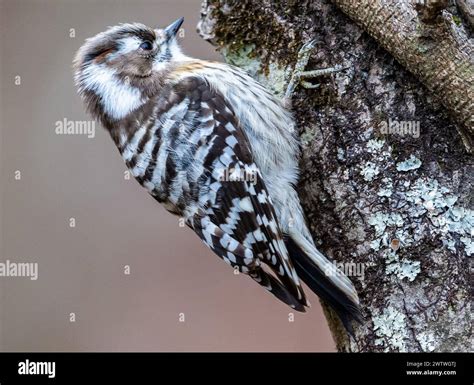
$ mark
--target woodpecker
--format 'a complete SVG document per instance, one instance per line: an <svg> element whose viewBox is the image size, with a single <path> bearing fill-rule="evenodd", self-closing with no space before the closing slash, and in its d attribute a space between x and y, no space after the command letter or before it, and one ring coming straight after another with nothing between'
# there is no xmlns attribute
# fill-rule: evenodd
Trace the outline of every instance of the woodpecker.
<svg viewBox="0 0 474 385"><path fill-rule="evenodd" d="M87 109L108 131L130 171L139 183L170 212L181 217L212 251L235 269L249 276L282 301L297 311L304 311L308 304L300 279L335 310L348 331L352 331L351 320L361 320L359 300L352 282L318 251L307 227L297 192L299 147L293 116L281 100L239 68L224 63L200 60L185 55L178 44L177 33L183 22L182 17L164 29L154 29L138 23L121 24L89 38L78 51L74 60L75 82Z"/></svg>

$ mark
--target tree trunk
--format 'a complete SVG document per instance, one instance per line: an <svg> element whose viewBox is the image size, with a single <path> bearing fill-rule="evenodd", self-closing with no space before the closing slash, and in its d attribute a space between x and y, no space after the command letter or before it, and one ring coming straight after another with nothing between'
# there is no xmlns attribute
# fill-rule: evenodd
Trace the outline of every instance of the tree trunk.
<svg viewBox="0 0 474 385"><path fill-rule="evenodd" d="M474 77L473 46L467 36L467 31L458 16L443 11L450 5L448 0L417 1L414 8L408 0L360 0L356 2L352 0L332 0L335 4L362 27L435 94L442 95L441 101L454 119L458 122L461 135L467 149L472 152L474 144L473 102L474 98ZM461 1L461 10L468 6Z"/></svg>
<svg viewBox="0 0 474 385"><path fill-rule="evenodd" d="M202 36L218 47L228 62L243 68L277 94L283 94L299 49L308 39L317 38L317 44L307 70L342 65L349 69L321 79L319 89L298 89L292 103L302 145L300 195L312 233L322 252L334 260L350 275L358 290L366 320L363 325L355 325L355 340L349 338L332 312L324 307L338 351L467 351L472 349L470 339L469 255L473 252L472 233L474 222L472 207L472 164L456 126L443 104L368 35L328 0L289 1L285 2L209 0L203 3L201 21L198 28Z"/></svg>

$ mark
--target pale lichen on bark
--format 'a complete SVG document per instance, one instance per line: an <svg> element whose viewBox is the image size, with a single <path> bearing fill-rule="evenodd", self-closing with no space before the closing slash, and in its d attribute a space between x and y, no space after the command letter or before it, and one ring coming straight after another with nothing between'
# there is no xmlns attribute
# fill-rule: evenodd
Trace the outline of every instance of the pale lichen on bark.
<svg viewBox="0 0 474 385"><path fill-rule="evenodd" d="M218 47L229 62L243 68L277 94L282 94L300 46L312 38L317 38L318 44L310 62L310 70L342 64L350 69L321 80L321 88L317 90L299 89L293 101L293 109L298 125L302 148L300 194L311 230L321 250L336 262L351 262L364 265L364 277L352 277L360 295L366 321L363 326L356 326L356 340L350 340L332 312L325 311L339 351L471 351L471 331L469 269L468 255L473 252L472 235L474 224L472 205L472 159L467 155L455 125L440 101L361 29L327 0L278 2L262 1L242 2L209 0L204 2L199 30L202 36ZM407 132L403 136L384 131L390 122L414 122L420 124L419 136Z"/></svg>

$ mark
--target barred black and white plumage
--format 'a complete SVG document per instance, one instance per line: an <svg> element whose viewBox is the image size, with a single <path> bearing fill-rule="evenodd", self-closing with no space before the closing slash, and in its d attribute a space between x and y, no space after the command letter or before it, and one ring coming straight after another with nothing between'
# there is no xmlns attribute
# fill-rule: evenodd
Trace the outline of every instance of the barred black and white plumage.
<svg viewBox="0 0 474 385"><path fill-rule="evenodd" d="M350 330L350 319L360 319L357 294L349 279L341 273L325 275L330 262L317 250L306 226L301 206L294 187L298 178L298 145L292 115L275 96L241 70L225 64L194 59L184 55L178 46L175 35L182 22L181 18L164 30L152 29L140 24L125 24L114 27L86 41L75 57L76 83L88 109L109 131L129 169L141 185L169 211L184 218L186 222L211 249L228 264L251 277L281 300L300 312L308 305L299 278L333 307Z"/></svg>

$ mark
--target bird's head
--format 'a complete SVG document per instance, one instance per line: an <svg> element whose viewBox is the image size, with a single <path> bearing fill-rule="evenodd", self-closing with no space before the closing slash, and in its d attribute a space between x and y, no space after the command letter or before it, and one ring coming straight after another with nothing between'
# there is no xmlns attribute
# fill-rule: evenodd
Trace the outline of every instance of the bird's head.
<svg viewBox="0 0 474 385"><path fill-rule="evenodd" d="M78 51L74 60L75 81L80 94L86 102L88 109L96 116L104 115L108 120L117 120L123 118L131 111L142 103L144 98L149 97L161 86L166 73L172 68L173 64L185 58L180 49L177 40L177 33L183 22L182 17L163 29L153 29L139 23L123 24L109 28L93 37L89 38Z"/></svg>

